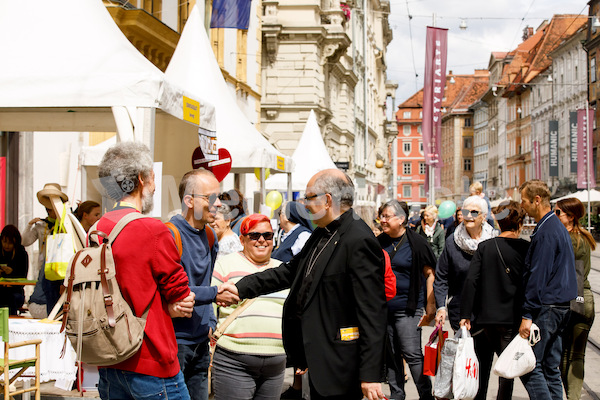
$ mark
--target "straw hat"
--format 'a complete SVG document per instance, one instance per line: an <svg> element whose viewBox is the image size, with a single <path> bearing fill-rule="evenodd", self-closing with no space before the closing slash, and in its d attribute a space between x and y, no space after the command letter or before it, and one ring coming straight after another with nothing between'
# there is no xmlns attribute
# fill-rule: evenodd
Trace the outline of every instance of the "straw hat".
<svg viewBox="0 0 600 400"><path fill-rule="evenodd" d="M39 202L48 209L52 209L52 205L49 196L52 195L60 197L63 203L68 201L68 197L61 189L60 185L56 183L46 183L43 189L37 192L37 197Z"/></svg>

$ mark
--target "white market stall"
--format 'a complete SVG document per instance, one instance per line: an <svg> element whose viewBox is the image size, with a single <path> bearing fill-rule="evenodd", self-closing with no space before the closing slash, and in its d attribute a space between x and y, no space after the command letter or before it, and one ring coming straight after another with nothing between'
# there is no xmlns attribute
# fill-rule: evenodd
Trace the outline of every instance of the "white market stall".
<svg viewBox="0 0 600 400"><path fill-rule="evenodd" d="M267 140L248 120L230 93L212 49L204 27L199 9L194 6L187 21L174 54L165 73L168 79L194 93L210 94L209 100L216 106L217 140L218 147L227 149L232 157L232 173L254 173L255 168L261 168L261 191L263 200L265 195L264 176L267 167L273 172L291 173L293 165L290 158L274 148ZM286 174L278 174L285 178Z"/></svg>
<svg viewBox="0 0 600 400"><path fill-rule="evenodd" d="M590 189L589 195L587 190L583 190L573 193L551 200L551 203L555 203L561 200L569 198L576 198L583 203L587 203L588 201L592 203L600 203L600 192L594 189Z"/></svg>
<svg viewBox="0 0 600 400"><path fill-rule="evenodd" d="M292 174L292 189L299 192L304 191L308 182L313 175L320 171L327 169L337 168L331 158L323 141L322 135L313 110L311 110L302 135L292 157L294 164L294 168ZM286 187L286 183L279 174L268 178L266 184L268 189L282 189Z"/></svg>

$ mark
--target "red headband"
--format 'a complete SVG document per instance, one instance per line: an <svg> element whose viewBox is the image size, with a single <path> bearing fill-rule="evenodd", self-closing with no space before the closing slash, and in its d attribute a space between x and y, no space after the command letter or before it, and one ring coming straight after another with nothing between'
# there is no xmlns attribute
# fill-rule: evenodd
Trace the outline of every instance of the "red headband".
<svg viewBox="0 0 600 400"><path fill-rule="evenodd" d="M241 235L245 235L255 226L259 223L264 222L266 222L270 224L270 220L267 216L260 214L252 214L244 219L241 225L240 230Z"/></svg>

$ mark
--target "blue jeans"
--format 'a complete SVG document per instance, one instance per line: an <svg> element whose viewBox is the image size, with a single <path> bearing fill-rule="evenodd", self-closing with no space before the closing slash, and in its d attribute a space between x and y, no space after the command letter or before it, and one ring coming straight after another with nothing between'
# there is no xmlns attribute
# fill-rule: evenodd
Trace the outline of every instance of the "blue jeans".
<svg viewBox="0 0 600 400"><path fill-rule="evenodd" d="M205 342L194 344L178 344L178 358L181 370L183 374L185 382L192 400L208 400L208 368L210 361L209 344L207 339Z"/></svg>
<svg viewBox="0 0 600 400"><path fill-rule="evenodd" d="M532 348L536 357L536 364L535 368L531 373L524 375L521 379L528 393L531 400L545 399L563 400L563 390L560 371L559 369L562 351L562 343L561 334L568 321L569 306L561 307L549 305L547 306L542 306L539 315L532 320L540 328L541 340Z"/></svg>
<svg viewBox="0 0 600 400"><path fill-rule="evenodd" d="M423 314L423 310L417 310L414 316L407 315L402 311L389 312L388 317L388 332L393 352L395 366L388 366L388 381L391 392L391 398L395 400L404 400L406 396L404 388L404 379L405 373L402 358L406 360L417 389L420 399L432 400L432 384L429 376L423 375L423 362L424 358L421 343L421 328L416 326Z"/></svg>
<svg viewBox="0 0 600 400"><path fill-rule="evenodd" d="M278 355L268 356L236 353L217 347L213 359L213 380L215 400L280 400L284 378L286 355Z"/></svg>
<svg viewBox="0 0 600 400"><path fill-rule="evenodd" d="M99 382L98 387L100 398L104 400L108 400L112 399L119 400L127 399L136 400L148 400L152 399L171 400L189 400L190 397L181 372L170 378L160 378L128 371L121 370L110 368L99 368Z"/></svg>

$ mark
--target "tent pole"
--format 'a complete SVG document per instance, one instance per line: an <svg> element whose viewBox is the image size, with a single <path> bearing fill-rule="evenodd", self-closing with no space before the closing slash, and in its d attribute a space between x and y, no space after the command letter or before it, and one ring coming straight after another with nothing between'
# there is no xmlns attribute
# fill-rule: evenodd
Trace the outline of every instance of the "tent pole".
<svg viewBox="0 0 600 400"><path fill-rule="evenodd" d="M266 172L264 167L260 167L260 186L261 200L261 204L264 204L266 197L266 189L265 178Z"/></svg>
<svg viewBox="0 0 600 400"><path fill-rule="evenodd" d="M293 198L292 179L292 175L291 172L287 172L289 173L286 173L287 177L287 200L292 202Z"/></svg>

